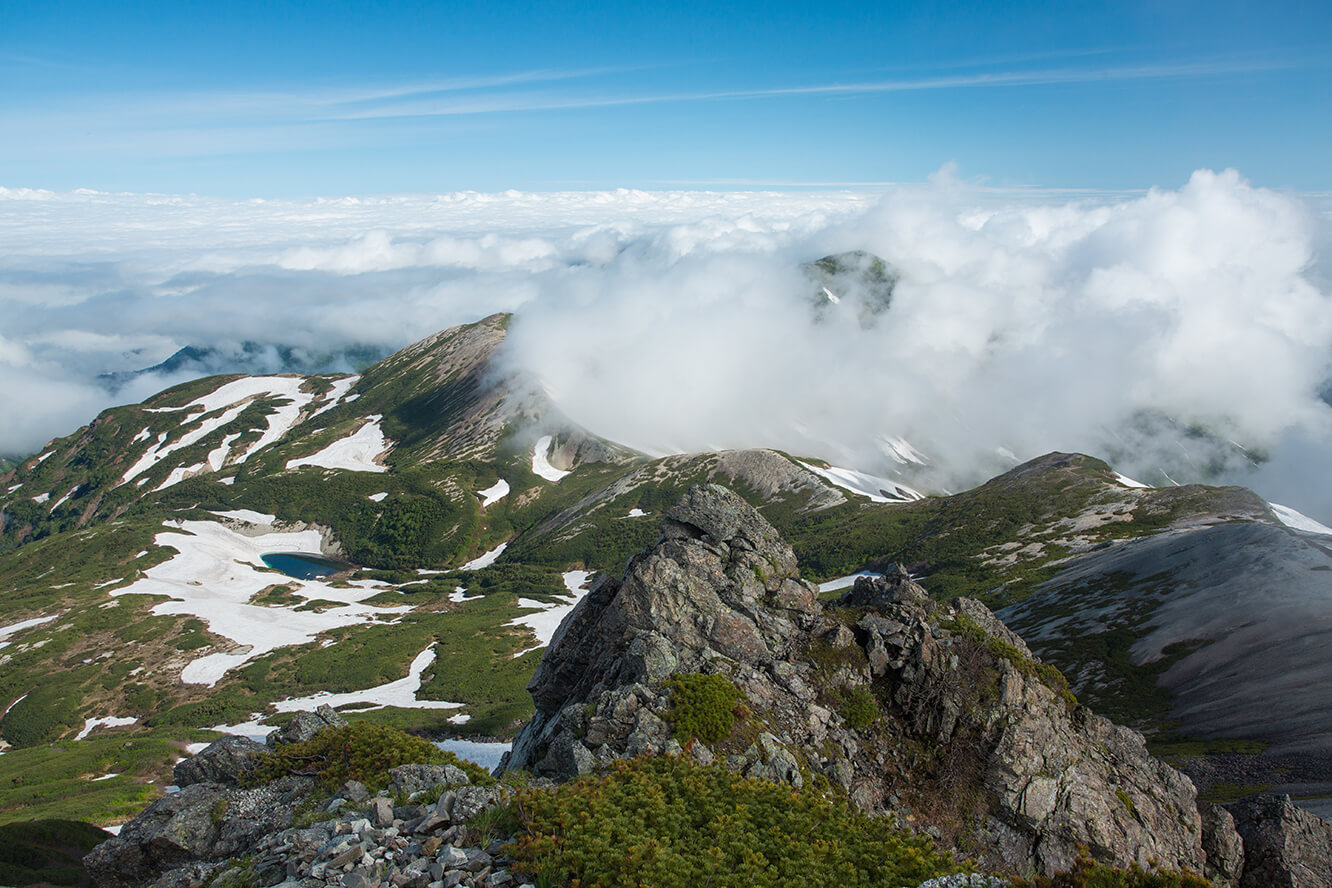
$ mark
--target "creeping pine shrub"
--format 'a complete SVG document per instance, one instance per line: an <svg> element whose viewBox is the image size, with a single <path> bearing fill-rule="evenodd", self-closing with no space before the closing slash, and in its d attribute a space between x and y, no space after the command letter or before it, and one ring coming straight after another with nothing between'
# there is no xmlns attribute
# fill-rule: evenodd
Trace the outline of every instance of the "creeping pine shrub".
<svg viewBox="0 0 1332 888"><path fill-rule="evenodd" d="M842 801L832 802L810 788L797 790L786 784L745 778L720 766L699 767L680 756L615 762L604 776L568 782L554 790L521 789L512 803L518 830L509 848L518 871L532 875L543 887L614 888L629 885L681 888L709 885L757 888L798 885L899 886L958 871L954 861L926 838L913 836L884 819L869 818Z"/></svg>
<svg viewBox="0 0 1332 888"><path fill-rule="evenodd" d="M310 741L281 745L261 762L251 779L253 784L262 784L290 774L314 776L323 790L332 790L349 780L359 781L372 790L383 788L389 781L388 770L406 764L453 765L462 769L473 783L486 784L494 781L482 767L461 760L452 753L439 749L427 741L386 725L359 722L342 728L322 730Z"/></svg>
<svg viewBox="0 0 1332 888"><path fill-rule="evenodd" d="M1127 869L1109 866L1095 861L1088 856L1086 848L1082 848L1072 870L1052 876L1038 876L1034 881L1014 880L1012 884L1017 888L1213 888L1213 883L1208 880L1190 872L1168 871L1146 872L1136 864Z"/></svg>
<svg viewBox="0 0 1332 888"><path fill-rule="evenodd" d="M857 730L867 727L875 722L880 714L879 704L870 690L863 686L856 686L850 689L842 691L840 711L848 727Z"/></svg>
<svg viewBox="0 0 1332 888"><path fill-rule="evenodd" d="M683 744L695 738L709 744L725 739L731 732L744 695L732 682L719 674L682 673L672 677L663 684L671 690L670 705L664 719L672 726L674 738Z"/></svg>

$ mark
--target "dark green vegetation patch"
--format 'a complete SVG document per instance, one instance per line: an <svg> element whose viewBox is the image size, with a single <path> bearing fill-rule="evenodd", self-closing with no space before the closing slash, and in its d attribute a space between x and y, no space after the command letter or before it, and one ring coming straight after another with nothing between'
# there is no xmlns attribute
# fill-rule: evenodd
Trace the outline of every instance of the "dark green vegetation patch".
<svg viewBox="0 0 1332 888"><path fill-rule="evenodd" d="M928 839L911 835L885 819L866 817L843 802L830 801L812 789L795 790L788 785L744 778L720 766L700 767L674 757L615 762L606 775L569 782L552 791L521 790L512 806L518 822L517 841L510 846L518 871L534 874L541 885L611 888L627 885L690 888L703 885L760 888L796 885L901 886L958 870L957 865Z"/></svg>
<svg viewBox="0 0 1332 888"><path fill-rule="evenodd" d="M671 690L670 705L664 718L672 727L674 736L680 743L687 743L694 739L710 744L719 742L731 734L744 697L743 693L729 680L722 676L713 674L686 673L673 676L663 684Z"/></svg>
<svg viewBox="0 0 1332 888"><path fill-rule="evenodd" d="M483 784L493 782L486 771L473 763L462 761L455 754L439 749L429 742L388 726L362 722L320 732L309 741L281 746L260 764L251 781L257 785L291 774L315 777L322 790L332 791L349 780L359 781L373 791L385 787L390 781L388 770L406 764L452 765L463 770L472 782Z"/></svg>
<svg viewBox="0 0 1332 888"><path fill-rule="evenodd" d="M859 730L870 726L878 719L881 713L879 703L870 689L862 685L858 685L852 688L841 690L839 711L845 720L848 727L854 730Z"/></svg>
<svg viewBox="0 0 1332 888"><path fill-rule="evenodd" d="M111 837L106 831L82 822L66 820L39 820L0 825L0 884L15 886L40 885L87 886L92 883L80 860L94 847Z"/></svg>

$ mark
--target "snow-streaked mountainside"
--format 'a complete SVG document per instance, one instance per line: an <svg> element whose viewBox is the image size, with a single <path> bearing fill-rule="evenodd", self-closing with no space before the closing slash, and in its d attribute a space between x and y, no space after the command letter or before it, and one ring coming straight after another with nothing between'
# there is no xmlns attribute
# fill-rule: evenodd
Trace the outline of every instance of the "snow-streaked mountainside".
<svg viewBox="0 0 1332 888"><path fill-rule="evenodd" d="M114 734L184 744L208 729L254 722L321 701L426 733L508 737L532 710L524 687L561 620L585 593L595 571L619 572L629 557L657 539L662 512L694 483L721 482L751 502L793 543L805 578L823 582L900 562L937 598L966 594L998 607L1036 650L1067 670L1080 699L1161 736L1252 740L1332 758L1332 709L1325 697L1332 661L1307 641L1332 619L1332 538L1309 519L1240 488L1148 487L1085 455L1053 454L1023 464L979 487L953 495L803 454L754 449L650 457L578 427L561 414L540 383L501 360L511 317L501 314L427 337L355 375L212 376L169 389L141 404L116 407L0 476L0 733L8 747L0 772L43 743ZM107 822L163 768L143 761L116 765L115 777L82 785L91 819ZM283 553L313 556L320 575L290 577L264 560ZM884 439L903 471L929 462L909 441ZM886 303L892 287L868 265L865 278ZM0 788L0 817L42 803L9 801Z"/></svg>

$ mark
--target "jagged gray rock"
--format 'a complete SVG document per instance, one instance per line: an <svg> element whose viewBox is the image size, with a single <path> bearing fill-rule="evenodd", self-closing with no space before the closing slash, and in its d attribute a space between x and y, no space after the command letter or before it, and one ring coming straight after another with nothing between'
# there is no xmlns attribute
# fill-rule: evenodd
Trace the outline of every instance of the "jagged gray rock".
<svg viewBox="0 0 1332 888"><path fill-rule="evenodd" d="M529 686L538 712L519 734L503 768L520 768L563 779L619 757L668 752L674 743L666 722L671 695L664 683L674 672L723 674L739 687L764 730L738 748L689 746L696 761L720 760L747 774L799 783L815 772L837 781L864 810L896 814L936 826L947 840L988 867L1049 873L1071 867L1081 844L1105 862L1203 870L1202 828L1189 779L1148 755L1142 737L1076 706L1016 636L979 602L962 599L940 606L900 569L881 579L862 578L837 606L823 607L813 586L800 580L793 551L757 511L724 487L693 487L666 515L661 541L631 561L622 580L602 579L557 632ZM884 714L865 721L867 704ZM847 704L859 700L858 716Z"/></svg>
<svg viewBox="0 0 1332 888"><path fill-rule="evenodd" d="M1265 794L1228 805L1243 844L1244 854L1243 874L1239 883L1242 888L1327 888L1332 885L1332 825L1293 804L1290 797Z"/></svg>
<svg viewBox="0 0 1332 888"><path fill-rule="evenodd" d="M346 727L348 723L337 712L327 705L321 705L313 712L301 712L294 715L287 725L269 733L266 738L266 745L271 749L281 744L304 742L308 741L325 728L339 728Z"/></svg>
<svg viewBox="0 0 1332 888"><path fill-rule="evenodd" d="M413 798L421 794L456 785L468 785L469 779L462 770L452 765L409 764L390 769L388 773L396 793L407 798Z"/></svg>
<svg viewBox="0 0 1332 888"><path fill-rule="evenodd" d="M1239 885L1244 869L1244 847L1231 813L1220 805L1200 801L1198 806L1203 828L1203 843L1206 860L1203 874L1219 888L1234 888Z"/></svg>
<svg viewBox="0 0 1332 888"><path fill-rule="evenodd" d="M337 798L319 800L309 778L288 777L254 790L201 782L156 802L122 829L120 836L103 843L85 858L85 866L100 888L124 888L150 884L158 888L196 888L219 876L228 866L239 867L237 874L218 885L280 885L292 888L500 888L518 885L503 853L503 843L474 834L467 825L476 815L507 798L508 788L472 786L463 771L452 766L408 765L392 770L394 793L408 789L418 796L430 788L448 786L432 805L412 804L395 807L387 789L371 797L360 784L345 784ZM317 824L292 827L297 812L336 810Z"/></svg>
<svg viewBox="0 0 1332 888"><path fill-rule="evenodd" d="M119 835L96 847L83 861L90 875L102 888L128 888L152 881L167 871L201 861L218 861L241 855L256 841L289 825L295 809L312 791L313 782L306 778L290 777L250 790L213 783L197 783L160 799L123 827Z"/></svg>
<svg viewBox="0 0 1332 888"><path fill-rule="evenodd" d="M173 767L173 781L180 788L202 783L236 785L256 767L256 757L268 753L268 747L246 737L227 735L211 743L197 754L179 762Z"/></svg>

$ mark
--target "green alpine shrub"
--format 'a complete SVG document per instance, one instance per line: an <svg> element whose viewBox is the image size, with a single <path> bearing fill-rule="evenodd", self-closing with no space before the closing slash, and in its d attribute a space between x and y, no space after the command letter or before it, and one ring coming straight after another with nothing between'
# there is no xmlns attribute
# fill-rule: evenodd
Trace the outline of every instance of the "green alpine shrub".
<svg viewBox="0 0 1332 888"><path fill-rule="evenodd" d="M1088 856L1083 849L1072 870L1049 877L1039 876L1030 881L1013 880L1014 888L1213 888L1213 883L1191 872L1167 871L1147 872L1135 864L1127 869L1109 866L1095 861Z"/></svg>
<svg viewBox="0 0 1332 888"><path fill-rule="evenodd" d="M959 870L954 861L925 838L911 835L888 820L867 817L844 802L830 801L811 788L797 790L788 785L743 777L720 766L699 767L678 756L615 762L604 776L573 781L554 790L520 789L511 806L519 828L508 850L516 860L514 868L550 888L617 888L621 886L755 888L798 885L877 886L895 888Z"/></svg>
<svg viewBox="0 0 1332 888"><path fill-rule="evenodd" d="M321 788L330 791L350 780L359 781L373 791L389 784L389 769L407 764L453 765L462 769L473 783L488 784L494 781L482 767L461 760L453 753L441 750L427 741L386 725L358 722L342 728L322 730L310 741L281 745L259 765L251 782L258 785L292 774L316 777Z"/></svg>
<svg viewBox="0 0 1332 888"><path fill-rule="evenodd" d="M708 744L719 742L730 735L735 723L737 713L745 696L735 685L723 676L711 674L689 673L675 675L664 683L671 691L670 706L664 718L671 725L675 739L683 744L696 739Z"/></svg>

